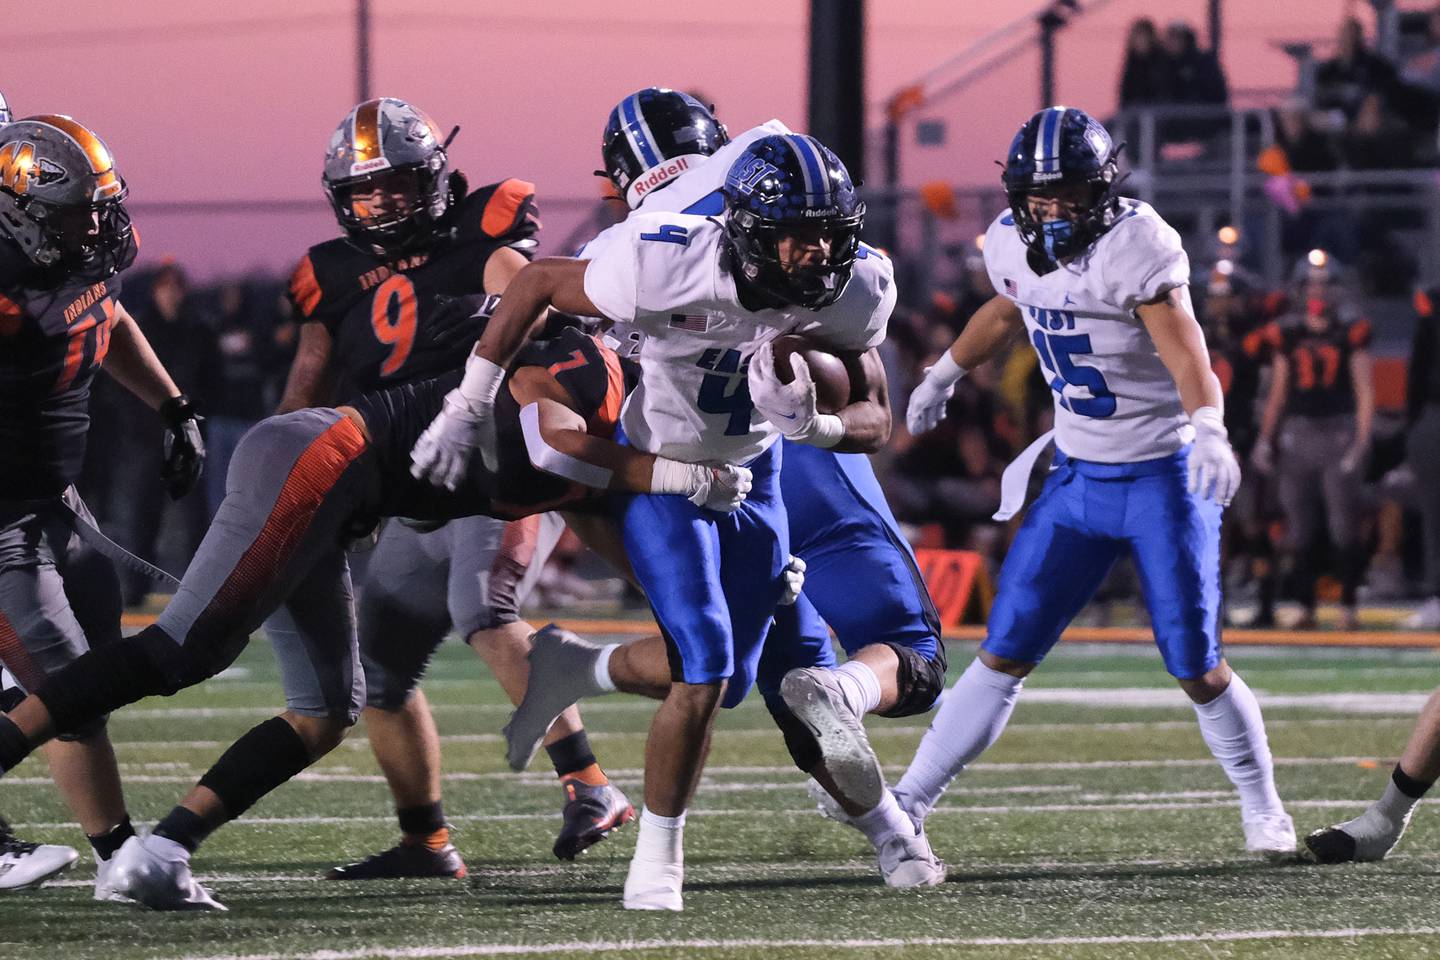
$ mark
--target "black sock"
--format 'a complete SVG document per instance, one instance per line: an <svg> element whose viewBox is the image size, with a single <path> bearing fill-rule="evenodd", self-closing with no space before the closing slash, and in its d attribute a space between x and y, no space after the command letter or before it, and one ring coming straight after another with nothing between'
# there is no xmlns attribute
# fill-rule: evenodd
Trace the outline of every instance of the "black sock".
<svg viewBox="0 0 1440 960"><path fill-rule="evenodd" d="M12 770L29 755L32 749L29 740L14 722L4 715L0 713L0 773Z"/></svg>
<svg viewBox="0 0 1440 960"><path fill-rule="evenodd" d="M586 732L581 730L545 747L559 777L564 776L598 763L590 746Z"/></svg>
<svg viewBox="0 0 1440 960"><path fill-rule="evenodd" d="M129 816L127 813L120 823L107 832L94 835L86 835L98 858L103 861L108 861L125 841L136 834Z"/></svg>
<svg viewBox="0 0 1440 960"><path fill-rule="evenodd" d="M419 805L405 808L397 808L397 815L401 831L406 835L424 837L432 834L446 827L442 803L438 801L432 804Z"/></svg>
<svg viewBox="0 0 1440 960"><path fill-rule="evenodd" d="M157 836L165 837L185 847L189 852L194 853L197 848L214 829L204 818L182 806L177 806L159 822L153 832Z"/></svg>
<svg viewBox="0 0 1440 960"><path fill-rule="evenodd" d="M1415 779L1404 773L1399 764L1397 763L1392 774L1392 780L1399 791L1408 797L1419 800L1433 785L1435 781L1424 781Z"/></svg>

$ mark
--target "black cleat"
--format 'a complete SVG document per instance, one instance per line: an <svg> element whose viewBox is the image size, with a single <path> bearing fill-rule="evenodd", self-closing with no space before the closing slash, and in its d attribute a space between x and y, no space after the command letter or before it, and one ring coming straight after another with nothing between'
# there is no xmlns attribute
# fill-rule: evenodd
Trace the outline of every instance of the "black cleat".
<svg viewBox="0 0 1440 960"><path fill-rule="evenodd" d="M1351 862L1356 859L1357 845L1353 837L1337 827L1330 827L1317 830L1306 836L1304 842L1317 863L1332 864Z"/></svg>
<svg viewBox="0 0 1440 960"><path fill-rule="evenodd" d="M463 879L467 873L467 868L453 844L447 844L437 851L425 845L411 845L403 843L384 851L370 856L359 862L331 869L326 875L329 880L360 880L406 878L434 878Z"/></svg>
<svg viewBox="0 0 1440 960"><path fill-rule="evenodd" d="M566 801L563 811L563 826L553 848L554 855L559 859L572 861L580 854L603 839L613 830L635 818L635 810L623 793L611 783L593 786L573 777L564 777L561 781L566 793Z"/></svg>

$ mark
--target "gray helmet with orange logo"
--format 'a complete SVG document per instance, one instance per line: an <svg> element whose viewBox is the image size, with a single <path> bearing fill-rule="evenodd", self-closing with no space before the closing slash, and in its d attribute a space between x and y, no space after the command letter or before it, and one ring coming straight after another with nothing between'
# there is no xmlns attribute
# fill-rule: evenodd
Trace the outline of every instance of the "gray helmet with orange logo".
<svg viewBox="0 0 1440 960"><path fill-rule="evenodd" d="M398 256L429 246L450 202L447 156L440 130L424 112L399 98L382 98L366 101L353 108L335 130L326 153L323 182L339 224L351 242L365 251L382 256Z"/></svg>
<svg viewBox="0 0 1440 960"><path fill-rule="evenodd" d="M127 266L134 259L136 240L124 202L127 190L108 147L95 133L70 117L59 115L36 115L0 126L0 232L11 238L31 261L41 267L87 272L103 278Z"/></svg>

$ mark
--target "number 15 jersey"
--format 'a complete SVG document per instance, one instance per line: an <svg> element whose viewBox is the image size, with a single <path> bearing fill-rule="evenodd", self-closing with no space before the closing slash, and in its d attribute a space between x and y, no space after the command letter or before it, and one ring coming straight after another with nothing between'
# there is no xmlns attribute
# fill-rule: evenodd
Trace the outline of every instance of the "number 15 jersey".
<svg viewBox="0 0 1440 960"><path fill-rule="evenodd" d="M1015 303L1024 318L1027 339L1039 356L1041 372L1054 392L1056 446L1068 457L1103 463L1126 463L1171 456L1195 437L1172 379L1135 308L1178 287L1189 311L1189 263L1178 234L1148 204L1123 198L1116 223L1083 254L1042 276L1034 272L1009 212L998 217L987 231L983 252L988 273L996 292Z"/></svg>

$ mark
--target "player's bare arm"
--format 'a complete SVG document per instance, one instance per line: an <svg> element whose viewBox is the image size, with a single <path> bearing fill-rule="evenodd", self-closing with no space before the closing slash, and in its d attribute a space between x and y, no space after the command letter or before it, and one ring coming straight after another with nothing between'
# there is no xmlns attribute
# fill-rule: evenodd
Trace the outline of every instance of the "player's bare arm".
<svg viewBox="0 0 1440 960"><path fill-rule="evenodd" d="M1161 359L1174 380L1184 408L1191 415L1201 408L1210 407L1223 411L1223 395L1219 381L1212 369L1202 329L1187 306L1182 288L1174 288L1155 300L1138 305L1136 311L1155 345Z"/></svg>
<svg viewBox="0 0 1440 960"><path fill-rule="evenodd" d="M1009 299L997 294L977 310L954 342L926 372L925 376L912 392L907 410L907 427L914 436L931 430L944 418L946 406L953 395L955 384L971 369L995 356L1024 331L1024 321L1019 307Z"/></svg>
<svg viewBox="0 0 1440 960"><path fill-rule="evenodd" d="M553 306L560 311L580 316L600 316L601 312L584 292L584 277L589 261L570 258L552 257L539 259L526 265L516 273L505 290L505 295L476 345L474 355L502 369L508 366L538 324L544 320L546 308Z"/></svg>
<svg viewBox="0 0 1440 960"><path fill-rule="evenodd" d="M1252 456L1258 469L1267 474L1273 468L1274 439L1285 409L1289 389L1290 363L1284 352L1277 352L1272 361L1269 391L1262 414L1259 434Z"/></svg>
<svg viewBox="0 0 1440 960"><path fill-rule="evenodd" d="M1223 394L1220 383L1212 369L1202 329L1190 310L1184 288L1177 287L1150 301L1139 304L1136 310L1162 361L1175 383L1178 395L1195 431L1195 437L1188 459L1189 491L1228 505L1240 483L1240 468L1229 443L1228 432L1223 419Z"/></svg>
<svg viewBox="0 0 1440 960"><path fill-rule="evenodd" d="M331 361L333 350L333 338L323 322L310 321L301 324L297 352L290 369L284 391L276 413L283 414L310 407L321 406L331 401L335 388L335 374Z"/></svg>
<svg viewBox="0 0 1440 960"><path fill-rule="evenodd" d="M1355 434L1351 451L1346 458L1346 469L1356 469L1368 450L1372 433L1375 405L1372 356L1368 350L1356 349L1351 355L1349 362L1355 401Z"/></svg>
<svg viewBox="0 0 1440 960"><path fill-rule="evenodd" d="M843 438L831 449L846 453L875 453L888 442L892 427L892 417L889 402L887 375L877 349L873 348L863 353L841 355L852 381L851 402L837 413L844 427Z"/></svg>
<svg viewBox="0 0 1440 960"><path fill-rule="evenodd" d="M180 396L181 392L157 357L134 319L122 305L117 305L109 350L104 368L113 378L152 409L158 410L167 399Z"/></svg>

